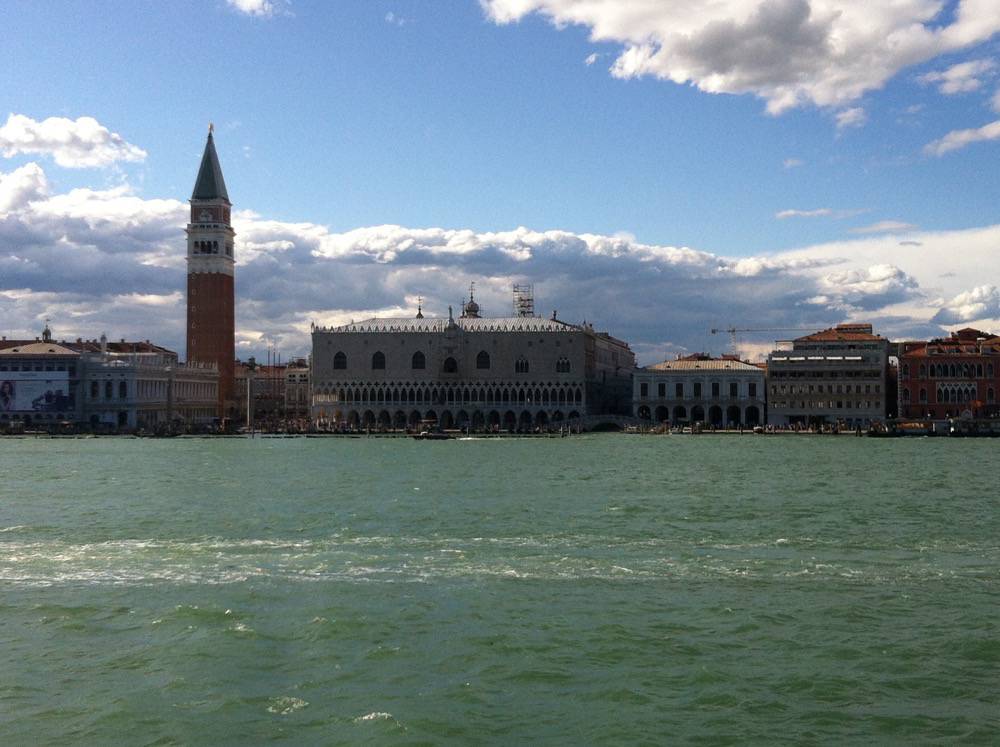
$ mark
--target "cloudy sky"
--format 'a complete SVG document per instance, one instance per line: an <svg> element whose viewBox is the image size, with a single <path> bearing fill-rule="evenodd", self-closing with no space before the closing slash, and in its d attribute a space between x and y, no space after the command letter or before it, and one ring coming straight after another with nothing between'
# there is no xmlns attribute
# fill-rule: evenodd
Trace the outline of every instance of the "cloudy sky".
<svg viewBox="0 0 1000 747"><path fill-rule="evenodd" d="M631 342L643 364L688 351L724 352L729 336L709 334L712 327L789 328L741 335L743 353L757 354L776 338L846 320L867 320L892 339L922 337L969 325L1000 331L1000 287L995 270L1000 241L1000 7L996 0L717 0L707 4L653 0L479 0L327 2L319 0L183 0L162 3L8 0L2 13L8 63L0 71L0 219L0 335L35 337L48 317L57 337L149 338L183 352L185 211L210 120L237 216L237 343L243 356L274 346L285 356L308 353L310 324L413 313L420 296L427 313L446 314L473 282L487 315L509 314L511 282L534 282L538 312L593 324Z"/></svg>

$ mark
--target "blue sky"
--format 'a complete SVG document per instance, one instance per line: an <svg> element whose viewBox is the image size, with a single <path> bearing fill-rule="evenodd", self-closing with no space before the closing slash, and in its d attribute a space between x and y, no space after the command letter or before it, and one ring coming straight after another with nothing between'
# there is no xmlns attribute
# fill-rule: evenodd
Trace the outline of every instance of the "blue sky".
<svg viewBox="0 0 1000 747"><path fill-rule="evenodd" d="M243 350L252 350L264 340L304 352L306 319L329 323L346 316L407 309L418 293L442 308L477 276L497 314L506 302L502 288L515 276L536 281L539 295L582 318L603 318L650 357L719 344L704 330L752 315L754 323L817 323L864 316L883 319L887 335L942 332L953 319L987 324L1000 317L985 254L941 283L936 254L992 241L976 232L997 224L999 137L999 12L986 1L901 0L892 11L839 0L726 0L710 13L689 14L669 3L565 0L452 0L439 2L204 0L197 2L8 2L2 11L9 64L0 69L0 97L22 134L52 117L69 122L64 133L32 147L0 128L0 172L12 197L0 204L8 255L0 292L16 293L8 334L33 330L41 314L60 315L67 332L84 332L85 323L130 329L140 321L181 350L183 327L163 314L184 253L176 208L190 193L208 122L213 120L230 195L244 217ZM338 290L338 301L321 304L322 288L304 293L299 307L275 303L320 262L330 281L351 277L365 292ZM55 214L99 235L70 234L79 285L44 279L63 252ZM94 143L71 131L79 117L89 117L119 139L106 157L79 157ZM658 281L646 270L688 266L641 247L689 248L707 259L689 272ZM706 278L720 294L690 319L668 302L673 293L681 305ZM439 235L424 253L409 250L417 230L472 233L459 252ZM638 323L630 292L659 299L654 319L685 317L675 324ZM746 307L732 301L741 291L704 274L706 268L751 279ZM610 236L621 249L584 241L583 260L561 248L565 237ZM168 298L148 320L120 298L135 295ZM576 290L604 277L620 284L588 303ZM510 259L510 241L532 253L520 266L488 261L493 250ZM534 242L495 236L521 227L548 238ZM605 251L616 257L615 271L583 261ZM751 275L731 269L747 258L771 264ZM55 157L61 137L75 139L77 156ZM399 277L400 267L419 268L423 282ZM922 248L899 261L894 246ZM108 269L120 275L121 288L107 286ZM372 245L400 241L390 254Z"/></svg>

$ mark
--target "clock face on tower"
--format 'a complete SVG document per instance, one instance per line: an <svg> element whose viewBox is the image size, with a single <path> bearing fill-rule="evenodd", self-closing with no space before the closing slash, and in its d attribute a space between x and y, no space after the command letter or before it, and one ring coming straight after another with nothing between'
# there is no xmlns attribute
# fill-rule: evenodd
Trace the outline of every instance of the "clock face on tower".
<svg viewBox="0 0 1000 747"><path fill-rule="evenodd" d="M213 220L213 216L210 210L204 209L199 213L199 220L202 222L208 222Z"/></svg>

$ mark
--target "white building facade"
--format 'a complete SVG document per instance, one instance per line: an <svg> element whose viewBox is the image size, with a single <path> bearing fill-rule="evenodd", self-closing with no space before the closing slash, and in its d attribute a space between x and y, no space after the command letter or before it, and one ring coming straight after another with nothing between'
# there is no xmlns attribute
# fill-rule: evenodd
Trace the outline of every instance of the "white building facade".
<svg viewBox="0 0 1000 747"><path fill-rule="evenodd" d="M321 427L374 428L410 428L433 422L444 428L464 428L472 430L524 430L547 428L595 414L616 413L628 415L634 356L626 343L586 326L530 316L481 319L474 301L468 302L460 318L424 318L420 312L415 318L378 318L332 328L313 328L312 374L312 419Z"/></svg>
<svg viewBox="0 0 1000 747"><path fill-rule="evenodd" d="M636 417L658 424L683 425L698 423L723 428L753 427L766 424L766 401L765 372L762 367L730 358L712 358L702 355L694 355L636 370L633 383L633 410Z"/></svg>

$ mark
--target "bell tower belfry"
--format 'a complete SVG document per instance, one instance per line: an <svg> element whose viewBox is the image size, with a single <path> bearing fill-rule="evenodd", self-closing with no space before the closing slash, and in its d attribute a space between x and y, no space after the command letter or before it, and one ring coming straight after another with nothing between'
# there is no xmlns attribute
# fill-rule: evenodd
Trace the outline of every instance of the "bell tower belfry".
<svg viewBox="0 0 1000 747"><path fill-rule="evenodd" d="M231 206L214 143L213 128L211 124L195 186L190 201L190 221L186 228L187 238L187 344L186 357L189 362L216 363L219 370L219 417L226 416L233 397L235 348L234 282L234 231L231 225Z"/></svg>

